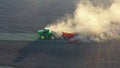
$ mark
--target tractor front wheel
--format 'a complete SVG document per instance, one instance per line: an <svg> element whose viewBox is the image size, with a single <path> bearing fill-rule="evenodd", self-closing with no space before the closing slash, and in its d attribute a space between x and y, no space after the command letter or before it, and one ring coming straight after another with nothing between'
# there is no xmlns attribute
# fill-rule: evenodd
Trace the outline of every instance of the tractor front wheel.
<svg viewBox="0 0 120 68"><path fill-rule="evenodd" d="M55 36L51 35L53 36L50 36L50 39L55 40L56 39Z"/></svg>
<svg viewBox="0 0 120 68"><path fill-rule="evenodd" d="M41 37L40 35L40 39L44 40L45 38L46 37L42 35Z"/></svg>

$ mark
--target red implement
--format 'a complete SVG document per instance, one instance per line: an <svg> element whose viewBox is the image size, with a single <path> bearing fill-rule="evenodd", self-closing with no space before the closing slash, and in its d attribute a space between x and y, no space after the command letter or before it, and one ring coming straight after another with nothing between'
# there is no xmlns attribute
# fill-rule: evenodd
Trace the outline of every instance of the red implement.
<svg viewBox="0 0 120 68"><path fill-rule="evenodd" d="M79 38L75 37L76 34L72 33L62 32L62 36L67 42L72 43L77 43L77 45L80 41L79 42Z"/></svg>
<svg viewBox="0 0 120 68"><path fill-rule="evenodd" d="M69 39L74 37L76 35L74 33L70 33L62 32L62 35L64 39Z"/></svg>

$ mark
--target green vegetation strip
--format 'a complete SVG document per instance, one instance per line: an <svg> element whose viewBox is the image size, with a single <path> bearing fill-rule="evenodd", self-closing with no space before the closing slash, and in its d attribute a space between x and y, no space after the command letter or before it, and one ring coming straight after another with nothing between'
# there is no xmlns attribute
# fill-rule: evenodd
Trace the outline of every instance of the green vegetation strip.
<svg viewBox="0 0 120 68"><path fill-rule="evenodd" d="M35 33L0 33L0 40L20 40L25 41L23 40L28 41L33 41L37 39L38 39L39 36Z"/></svg>
<svg viewBox="0 0 120 68"><path fill-rule="evenodd" d="M38 35L35 33L0 33L0 40L9 41L9 40L16 41L33 41L46 42L52 42L56 43L61 42L59 43L64 42L66 42L62 39L51 40L49 39L44 40L40 40Z"/></svg>
<svg viewBox="0 0 120 68"><path fill-rule="evenodd" d="M0 66L0 68L14 68L16 67L8 66Z"/></svg>

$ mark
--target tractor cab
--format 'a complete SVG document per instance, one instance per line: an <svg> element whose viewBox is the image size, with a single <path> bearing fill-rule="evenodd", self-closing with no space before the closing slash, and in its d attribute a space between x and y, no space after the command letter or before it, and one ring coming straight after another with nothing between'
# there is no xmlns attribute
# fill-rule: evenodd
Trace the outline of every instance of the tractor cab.
<svg viewBox="0 0 120 68"><path fill-rule="evenodd" d="M56 38L54 34L50 32L52 31L49 30L49 28L45 28L44 30L38 30L38 34L40 37L40 39L50 39L54 40Z"/></svg>

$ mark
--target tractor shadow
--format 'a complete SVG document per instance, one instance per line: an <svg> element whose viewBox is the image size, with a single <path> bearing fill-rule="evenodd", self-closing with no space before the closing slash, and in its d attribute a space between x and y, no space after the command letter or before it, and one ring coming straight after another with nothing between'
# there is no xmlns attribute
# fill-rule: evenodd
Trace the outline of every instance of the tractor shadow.
<svg viewBox="0 0 120 68"><path fill-rule="evenodd" d="M31 54L33 54L33 56L37 55L37 54L41 55L42 54L46 54L46 56L51 57L55 57L64 59L68 59L72 58L75 59L79 57L80 58L81 57L82 58L86 56L82 54L86 53L82 51L84 50L83 49L87 51L87 48L85 48L89 46L81 46L85 44L74 45L76 44L71 44L64 42L59 42L61 40L58 40L58 42L52 41L54 40L50 41L52 40L42 40L36 39L35 41L31 42L29 42L31 43L23 47L19 50L18 51L18 55L13 61L13 63L17 63L18 61L18 63L23 61L29 57L30 57ZM39 61L39 58L43 58L44 57L39 57L38 59Z"/></svg>

